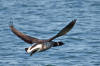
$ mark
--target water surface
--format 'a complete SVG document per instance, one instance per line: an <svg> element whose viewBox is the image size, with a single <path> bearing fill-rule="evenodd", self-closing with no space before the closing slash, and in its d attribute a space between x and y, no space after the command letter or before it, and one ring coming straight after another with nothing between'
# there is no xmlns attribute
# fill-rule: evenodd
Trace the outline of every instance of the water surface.
<svg viewBox="0 0 100 66"><path fill-rule="evenodd" d="M100 22L100 1L98 0L54 0L0 0L0 66L100 66ZM36 37L42 39L47 39L53 36L58 32L66 25L71 21L74 19L77 19L77 22L73 29L66 35L58 38L53 41L62 41L66 44L65 45L58 47L52 48L44 52L37 53L32 56L29 56L23 49L32 45L30 45L21 40L13 34L10 30L8 26L10 21L13 20L14 24L15 27L22 32L28 35Z"/></svg>

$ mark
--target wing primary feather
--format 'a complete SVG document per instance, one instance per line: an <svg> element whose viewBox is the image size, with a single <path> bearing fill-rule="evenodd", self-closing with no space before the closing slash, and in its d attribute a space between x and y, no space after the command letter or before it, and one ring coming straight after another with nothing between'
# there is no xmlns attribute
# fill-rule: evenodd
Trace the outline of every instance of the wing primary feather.
<svg viewBox="0 0 100 66"><path fill-rule="evenodd" d="M11 21L9 26L12 32L17 36L26 42L30 44L36 43L40 40L39 39L26 35L22 33L15 28L14 29L13 22Z"/></svg>
<svg viewBox="0 0 100 66"><path fill-rule="evenodd" d="M76 19L73 20L66 26L58 33L54 36L51 38L47 40L50 41L51 41L56 38L64 35L72 29L76 22Z"/></svg>

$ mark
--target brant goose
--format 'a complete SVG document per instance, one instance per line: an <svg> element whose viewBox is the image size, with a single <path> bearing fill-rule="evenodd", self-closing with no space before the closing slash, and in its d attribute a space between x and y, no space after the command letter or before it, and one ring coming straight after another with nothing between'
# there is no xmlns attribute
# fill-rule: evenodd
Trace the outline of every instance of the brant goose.
<svg viewBox="0 0 100 66"><path fill-rule="evenodd" d="M73 20L66 26L58 33L54 36L48 39L44 40L43 40L33 37L26 35L19 31L13 26L13 21L12 23L11 21L9 26L12 32L17 36L26 42L30 44L31 44L33 45L28 48L25 48L25 50L28 54L29 52L31 57L33 53L38 52L44 51L52 47L60 46L63 45L63 42L58 42L52 41L56 38L64 35L71 30L76 22L76 19L75 19Z"/></svg>

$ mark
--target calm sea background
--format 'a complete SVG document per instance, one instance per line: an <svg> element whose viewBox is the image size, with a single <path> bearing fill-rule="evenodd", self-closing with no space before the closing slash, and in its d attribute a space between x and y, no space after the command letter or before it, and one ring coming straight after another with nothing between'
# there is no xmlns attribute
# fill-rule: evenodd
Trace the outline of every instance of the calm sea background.
<svg viewBox="0 0 100 66"><path fill-rule="evenodd" d="M0 0L0 66L100 66L100 0ZM31 56L25 52L24 48L31 46L32 45L28 44L21 40L12 33L9 28L9 22L12 21L14 22L14 26L20 31L28 35L42 39L47 39L53 36L57 33L65 26L74 19L77 19L77 22L74 27L71 31L67 33L67 35L60 37L54 40L55 41L63 41L65 44L63 46L52 48L44 52L37 53L32 56Z"/></svg>

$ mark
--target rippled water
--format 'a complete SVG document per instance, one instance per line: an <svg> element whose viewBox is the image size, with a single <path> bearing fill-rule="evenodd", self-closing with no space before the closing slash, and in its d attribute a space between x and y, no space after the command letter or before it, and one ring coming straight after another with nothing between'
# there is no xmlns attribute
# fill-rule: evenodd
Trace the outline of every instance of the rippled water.
<svg viewBox="0 0 100 66"><path fill-rule="evenodd" d="M0 0L0 66L100 66L100 22L100 1L98 0L54 0ZM9 21L11 21L10 17L11 18L13 18L14 24L17 29L24 33L41 39L43 38L44 39L49 38L53 36L58 32L67 24L72 20L77 18L77 22L73 29L66 35L55 39L55 41L62 41L66 44L65 45L58 47L52 48L44 52L37 53L32 56L29 56L29 55L25 53L24 48L29 47L30 45L24 42L14 35L10 30L8 26L9 26Z"/></svg>

